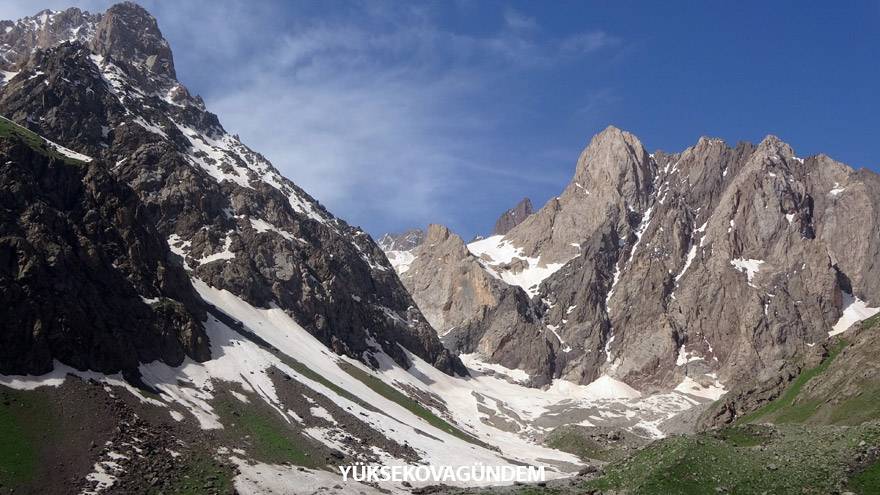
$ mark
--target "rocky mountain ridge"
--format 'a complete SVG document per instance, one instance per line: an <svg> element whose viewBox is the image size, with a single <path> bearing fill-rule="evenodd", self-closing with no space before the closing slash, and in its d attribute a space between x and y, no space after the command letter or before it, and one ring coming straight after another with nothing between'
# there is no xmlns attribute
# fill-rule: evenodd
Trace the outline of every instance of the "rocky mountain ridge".
<svg viewBox="0 0 880 495"><path fill-rule="evenodd" d="M775 370L825 338L858 307L866 307L868 316L880 306L880 291L870 275L877 265L877 175L866 170L856 171L823 155L801 159L780 139L770 135L757 146L743 142L732 148L719 139L704 138L680 154L648 153L634 135L612 127L595 136L579 158L573 178L563 192L506 234L468 244L467 248L479 264L469 262L467 269L451 267L439 245L426 243L411 252L421 270L401 275L419 306L461 308L476 327L489 328L497 317L522 323L538 317L542 346L535 345L535 332L514 333L501 344L457 337L445 327L444 340L463 352L478 351L492 362L529 372L537 385L558 377L586 384L608 374L644 390L683 388L713 394L763 371ZM530 297L527 310L480 316L452 292L424 291L427 284L440 286L447 281L480 279L468 271L481 269L508 287L521 287ZM443 280L423 278L419 274L441 273ZM526 349L518 354L499 352L500 348ZM460 320L463 315L446 315L446 319Z"/></svg>
<svg viewBox="0 0 880 495"><path fill-rule="evenodd" d="M181 257L190 276L239 295L260 308L277 303L336 352L367 360L372 348L380 348L403 364L409 363L399 344L449 372L465 373L459 361L444 349L393 273L381 251L366 233L336 218L311 197L283 176L263 157L225 131L215 116L176 79L171 51L152 16L134 3L121 3L102 14L88 14L72 8L61 12L46 11L16 22L6 21L0 53L5 59L6 81L0 94L0 113L38 133L107 164L112 174L135 191L173 251Z"/></svg>

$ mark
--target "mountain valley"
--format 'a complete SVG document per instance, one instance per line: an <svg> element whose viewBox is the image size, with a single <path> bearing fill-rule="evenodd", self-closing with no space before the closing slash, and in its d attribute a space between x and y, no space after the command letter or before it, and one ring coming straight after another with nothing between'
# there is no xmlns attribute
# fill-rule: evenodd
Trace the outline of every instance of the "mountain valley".
<svg viewBox="0 0 880 495"><path fill-rule="evenodd" d="M219 117L177 79L173 54L154 17L135 2L123 2L101 13L45 10L15 21L0 21L0 293L4 299L0 357L0 493L434 494L495 493L878 493L880 470L880 175L821 156L801 157L778 137L734 145L706 137L680 153L649 152L635 135L612 126L593 137L576 161L571 182L537 211L527 197L500 216L490 235L468 241L439 223L374 240L365 231L340 219L221 125ZM468 481L359 482L341 477L339 466L541 467L548 480L533 484Z"/></svg>

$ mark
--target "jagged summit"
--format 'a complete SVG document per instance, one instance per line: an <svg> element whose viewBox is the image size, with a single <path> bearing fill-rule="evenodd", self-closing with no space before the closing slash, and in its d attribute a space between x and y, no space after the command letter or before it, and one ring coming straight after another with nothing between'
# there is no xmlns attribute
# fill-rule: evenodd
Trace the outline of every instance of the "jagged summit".
<svg viewBox="0 0 880 495"><path fill-rule="evenodd" d="M756 145L740 141L734 148L720 139L703 137L681 153L657 152L649 156L636 136L611 126L592 138L577 162L574 177L561 194L504 235L473 242L467 246L480 262L474 269L486 271L530 295L531 311L543 323L549 369L521 368L536 376L555 376L588 383L605 373L646 389L680 386L702 394L716 394L727 383L734 383L755 373L767 372L828 336L829 329L841 318L853 297L880 307L880 284L863 276L877 269L873 263L879 251L873 231L880 221L873 213L880 199L870 192L880 181L872 172L858 172L822 156L800 159L788 144L772 134ZM467 337L455 341L461 351L493 356L501 349L532 348L514 334L501 344L489 345L465 331ZM423 285L417 274L436 274L443 259L425 243L416 258L425 262L404 281L409 289ZM501 317L496 312L471 328L485 328ZM856 226L846 211L864 211ZM505 367L526 355L505 356ZM428 292L413 292L420 306ZM504 318L517 320L519 312L507 312Z"/></svg>
<svg viewBox="0 0 880 495"><path fill-rule="evenodd" d="M387 233L382 236L378 242L379 247L385 252L394 251L409 251L424 242L425 232L420 229L410 229L400 233Z"/></svg>
<svg viewBox="0 0 880 495"><path fill-rule="evenodd" d="M159 29L156 19L144 8L134 2L123 2L112 6L103 14L95 29L91 44L93 51L99 55L136 66L144 67L153 74L176 78L172 53L169 45Z"/></svg>

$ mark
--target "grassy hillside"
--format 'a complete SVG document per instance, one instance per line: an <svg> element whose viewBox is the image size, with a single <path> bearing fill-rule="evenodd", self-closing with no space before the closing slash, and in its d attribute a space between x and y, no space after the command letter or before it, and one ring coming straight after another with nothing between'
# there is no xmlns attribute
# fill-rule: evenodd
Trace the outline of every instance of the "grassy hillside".
<svg viewBox="0 0 880 495"><path fill-rule="evenodd" d="M846 340L841 340L832 349L828 356L817 366L803 371L785 390L781 396L753 412L738 419L737 424L757 422L790 423L801 423L808 419L816 410L819 405L817 400L799 400L804 387L807 383L825 372L847 344Z"/></svg>
<svg viewBox="0 0 880 495"><path fill-rule="evenodd" d="M877 358L880 352L880 314L862 322L859 328L845 334L847 339L842 339L831 348L827 357L817 366L804 370L785 390L779 397L757 410L738 419L736 424L755 423L797 423L837 425L857 425L867 421L880 419L880 362Z"/></svg>
<svg viewBox="0 0 880 495"><path fill-rule="evenodd" d="M69 164L76 165L84 163L61 153L54 147L47 142L44 138L4 117L0 116L0 138L7 138L18 139L27 144L27 145L41 154L62 160Z"/></svg>
<svg viewBox="0 0 880 495"><path fill-rule="evenodd" d="M628 459L608 465L602 477L584 484L582 490L613 491L636 494L696 494L719 493L750 494L827 494L846 489L858 494L878 493L874 482L879 474L877 465L861 466L858 459L870 458L870 452L880 444L880 424L872 423L854 427L815 427L799 425L747 425L690 436L678 436L655 442Z"/></svg>

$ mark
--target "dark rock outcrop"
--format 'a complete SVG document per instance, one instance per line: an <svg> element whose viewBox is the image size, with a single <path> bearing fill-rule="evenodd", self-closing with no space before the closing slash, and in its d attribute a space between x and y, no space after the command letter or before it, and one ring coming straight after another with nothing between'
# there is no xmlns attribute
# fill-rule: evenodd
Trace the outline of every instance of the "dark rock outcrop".
<svg viewBox="0 0 880 495"><path fill-rule="evenodd" d="M133 191L108 174L104 163L71 163L35 150L16 136L0 138L0 294L4 303L0 306L0 374L41 374L51 370L55 359L82 370L88 369L108 373L122 372L130 380L137 381L139 363L159 360L178 366L187 355L199 361L211 357L201 320L206 317L203 305L182 268L175 263L164 239L154 230L150 216Z"/></svg>
<svg viewBox="0 0 880 495"><path fill-rule="evenodd" d="M292 315L298 323L333 350L370 363L369 353L380 348L404 367L410 364L404 348L448 373L466 373L462 364L444 348L405 290L380 249L367 234L337 218L295 184L282 176L266 159L225 131L215 115L207 111L201 98L191 95L175 78L172 54L151 15L133 3L122 3L97 16L73 10L49 14L38 23L18 21L7 35L9 46L29 46L37 49L8 69L19 72L0 89L0 113L50 139L108 164L107 170L135 191L158 231L183 262L191 277L232 293L258 307L277 305ZM65 38L69 24L58 21L64 18L76 18L83 36Z"/></svg>

